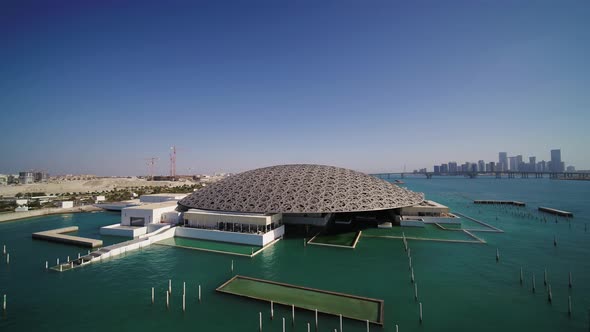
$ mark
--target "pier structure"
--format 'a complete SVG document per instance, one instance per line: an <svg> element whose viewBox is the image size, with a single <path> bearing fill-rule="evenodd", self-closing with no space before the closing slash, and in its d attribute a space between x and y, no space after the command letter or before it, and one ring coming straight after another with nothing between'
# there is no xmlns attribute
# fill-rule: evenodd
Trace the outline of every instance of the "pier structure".
<svg viewBox="0 0 590 332"><path fill-rule="evenodd" d="M71 244L93 248L100 247L103 245L103 241L101 240L76 236L68 235L63 234L78 231L78 226L71 226L67 227L56 229L33 233L32 236L34 239L38 239L69 244Z"/></svg>
<svg viewBox="0 0 590 332"><path fill-rule="evenodd" d="M571 212L565 211L547 207L539 207L538 210L542 212L543 212L560 216L564 217L568 217L573 218L573 213Z"/></svg>
<svg viewBox="0 0 590 332"><path fill-rule="evenodd" d="M518 201L500 200L474 200L474 204L484 204L503 205L512 205L522 207L526 206L527 205L523 202Z"/></svg>
<svg viewBox="0 0 590 332"><path fill-rule="evenodd" d="M175 232L175 227L166 226L155 231L141 236L139 238L111 245L89 253L77 259L60 263L58 258L56 266L51 267L52 270L62 272L83 266L89 263L99 261L126 253L129 251L137 250L150 245L158 241L173 237Z"/></svg>

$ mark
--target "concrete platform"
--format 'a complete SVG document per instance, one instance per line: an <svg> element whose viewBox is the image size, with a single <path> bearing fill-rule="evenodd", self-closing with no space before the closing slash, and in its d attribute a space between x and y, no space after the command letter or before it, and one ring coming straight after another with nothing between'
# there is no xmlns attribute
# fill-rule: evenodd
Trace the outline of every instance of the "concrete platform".
<svg viewBox="0 0 590 332"><path fill-rule="evenodd" d="M507 205L511 205L523 207L527 205L524 202L516 201L493 200L476 200L475 199L474 204L492 204Z"/></svg>
<svg viewBox="0 0 590 332"><path fill-rule="evenodd" d="M68 235L64 235L63 233L73 232L78 230L78 226L72 226L68 227L45 231L35 233L31 234L34 239L39 239L48 241L57 242L82 246L94 248L99 247L103 245L103 241L95 239L81 237Z"/></svg>
<svg viewBox="0 0 590 332"><path fill-rule="evenodd" d="M232 278L216 289L216 291L220 292L244 297L268 302L272 301L276 304L281 304L290 307L292 304L295 308L308 310L312 311L316 310L320 313L335 315L341 315L346 318L363 321L369 321L374 324L383 325L383 300L375 299L305 287L237 275Z"/></svg>
<svg viewBox="0 0 590 332"><path fill-rule="evenodd" d="M102 235L117 236L134 238L148 233L147 226L140 227L130 226L121 226L119 223L111 225L100 227L100 234Z"/></svg>
<svg viewBox="0 0 590 332"><path fill-rule="evenodd" d="M572 217L573 219L573 213L571 212L565 211L547 207L539 207L538 209L539 211L552 214L565 217Z"/></svg>

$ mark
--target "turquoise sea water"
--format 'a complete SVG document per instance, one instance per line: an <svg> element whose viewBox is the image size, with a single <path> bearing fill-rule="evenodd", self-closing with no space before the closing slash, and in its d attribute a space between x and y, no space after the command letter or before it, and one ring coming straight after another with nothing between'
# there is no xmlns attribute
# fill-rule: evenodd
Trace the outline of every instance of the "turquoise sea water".
<svg viewBox="0 0 590 332"><path fill-rule="evenodd" d="M5 265L5 256L0 256L0 294L8 294L7 313L0 313L0 331L151 331L174 330L210 331L258 331L258 312L264 313L264 331L281 331L281 316L290 321L290 308L275 305L275 321L269 321L269 308L267 304L215 292L215 288L237 274L384 300L384 327L371 326L373 331L395 331L395 323L403 331L588 331L588 311L590 307L590 231L585 231L585 224L590 223L590 182L560 181L545 179L467 179L458 178L404 179L409 189L425 192L427 198L439 201L457 211L503 229L505 233L474 233L488 244L464 244L409 240L419 297L424 309L424 322L420 324L408 267L408 260L401 241L396 239L362 237L354 250L319 246L304 246L302 238L283 239L253 258L239 257L157 245L119 257L63 273L44 270L45 261L72 257L88 249L31 239L31 232L73 225L80 226L79 235L100 238L98 227L118 222L120 215L111 213L75 214L42 217L0 224L0 245L5 243L10 254L10 266ZM541 205L571 211L576 215L570 222L547 215L547 223L540 220L536 208ZM526 209L471 204L473 199L495 199L518 200L527 203ZM306 322L313 322L313 312L296 311L296 325L287 324L287 331L306 331ZM338 317L320 315L320 331L333 331L338 325ZM543 270L547 267L554 303L549 304L543 282ZM344 319L344 331L366 331L363 323ZM168 311L165 306L165 291L169 279L173 279L171 307ZM184 315L181 309L182 281L187 281L187 309ZM572 295L573 313L571 319L567 314L567 296ZM203 286L203 301L199 305L197 298L197 284ZM531 292L531 273L536 275L536 294ZM156 304L150 304L151 287L156 287ZM519 283L519 270L522 265L525 277L523 287ZM568 289L568 274L571 270L574 288ZM123 239L103 238L106 245ZM495 260L497 247L500 252L500 263ZM553 244L554 235L558 242L557 248ZM234 260L234 274L229 270Z"/></svg>

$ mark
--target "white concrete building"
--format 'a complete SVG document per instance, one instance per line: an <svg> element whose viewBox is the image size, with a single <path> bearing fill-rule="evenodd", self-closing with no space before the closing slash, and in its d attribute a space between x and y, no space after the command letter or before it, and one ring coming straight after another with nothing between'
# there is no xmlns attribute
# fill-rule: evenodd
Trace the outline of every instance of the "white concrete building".
<svg viewBox="0 0 590 332"><path fill-rule="evenodd" d="M171 201L177 201L187 196L187 194L183 193L165 193L161 194L153 194L141 195L140 198L140 202L143 203L155 203Z"/></svg>
<svg viewBox="0 0 590 332"><path fill-rule="evenodd" d="M176 236L190 238L243 244L260 246L264 246L283 236L284 234L284 227L281 213L267 214L235 212L214 211L195 209L191 209L183 214L183 227L176 228Z"/></svg>
<svg viewBox="0 0 590 332"><path fill-rule="evenodd" d="M170 218L168 212L174 212L177 206L177 201L164 201L164 202L127 207L121 210L121 226L144 226L156 223L167 222L167 218ZM176 220L172 221L178 221L178 214L176 214Z"/></svg>
<svg viewBox="0 0 590 332"><path fill-rule="evenodd" d="M426 200L416 205L402 208L401 211L401 216L399 216L399 221L401 226L405 226L424 227L424 224L434 223L443 224L460 224L460 218L450 212L448 207L436 202L428 200Z"/></svg>
<svg viewBox="0 0 590 332"><path fill-rule="evenodd" d="M73 208L74 204L74 202L72 201L61 201L61 208Z"/></svg>
<svg viewBox="0 0 590 332"><path fill-rule="evenodd" d="M30 184L34 182L34 173L32 172L19 172L19 183L22 184Z"/></svg>
<svg viewBox="0 0 590 332"><path fill-rule="evenodd" d="M176 211L177 204L176 201L165 201L163 202L125 207L121 209L121 223L102 227L99 232L104 235L122 236L129 237L137 237L153 231L166 225L176 225L180 220L181 213Z"/></svg>
<svg viewBox="0 0 590 332"><path fill-rule="evenodd" d="M401 208L401 216L427 216L436 217L445 216L451 211L448 207L433 201L427 200L415 205Z"/></svg>

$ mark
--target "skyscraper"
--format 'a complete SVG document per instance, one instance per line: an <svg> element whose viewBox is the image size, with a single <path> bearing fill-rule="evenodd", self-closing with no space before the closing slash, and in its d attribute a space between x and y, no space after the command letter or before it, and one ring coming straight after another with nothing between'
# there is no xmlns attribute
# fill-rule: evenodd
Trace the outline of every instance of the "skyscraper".
<svg viewBox="0 0 590 332"><path fill-rule="evenodd" d="M478 163L478 170L479 172L483 172L487 170L485 168L485 164L484 160L479 160Z"/></svg>
<svg viewBox="0 0 590 332"><path fill-rule="evenodd" d="M523 156L521 155L517 155L516 158L516 171L523 171L525 170L523 166L524 166L523 160Z"/></svg>
<svg viewBox="0 0 590 332"><path fill-rule="evenodd" d="M457 173L458 169L457 162L450 162L448 163L449 173Z"/></svg>
<svg viewBox="0 0 590 332"><path fill-rule="evenodd" d="M561 150L559 149L554 149L552 150L551 151L551 168L550 170L554 172L562 172L564 171L564 167L561 158Z"/></svg>
<svg viewBox="0 0 590 332"><path fill-rule="evenodd" d="M516 157L512 156L514 157L509 157L509 165L508 169L511 171L517 171L517 157Z"/></svg>
<svg viewBox="0 0 590 332"><path fill-rule="evenodd" d="M529 157L529 163L527 171L533 172L536 171L536 157L532 156L533 157Z"/></svg>
<svg viewBox="0 0 590 332"><path fill-rule="evenodd" d="M507 152L499 152L499 157L497 169L499 171L504 171L508 170L508 161Z"/></svg>

